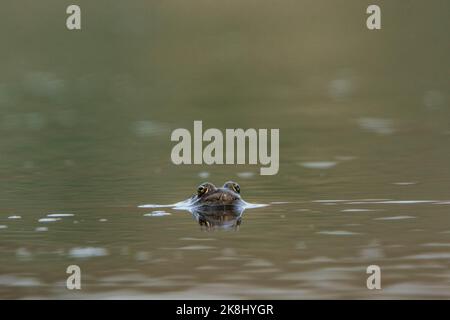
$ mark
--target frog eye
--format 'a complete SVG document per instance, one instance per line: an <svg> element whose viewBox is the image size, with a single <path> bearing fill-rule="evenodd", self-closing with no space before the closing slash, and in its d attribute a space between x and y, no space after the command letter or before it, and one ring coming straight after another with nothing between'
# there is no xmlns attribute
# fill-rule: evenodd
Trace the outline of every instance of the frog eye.
<svg viewBox="0 0 450 320"><path fill-rule="evenodd" d="M198 187L197 192L198 196L200 196L204 194L208 191L208 188L205 186L202 185Z"/></svg>
<svg viewBox="0 0 450 320"><path fill-rule="evenodd" d="M233 186L233 190L237 193L240 194L240 187L237 183L233 183L232 188Z"/></svg>

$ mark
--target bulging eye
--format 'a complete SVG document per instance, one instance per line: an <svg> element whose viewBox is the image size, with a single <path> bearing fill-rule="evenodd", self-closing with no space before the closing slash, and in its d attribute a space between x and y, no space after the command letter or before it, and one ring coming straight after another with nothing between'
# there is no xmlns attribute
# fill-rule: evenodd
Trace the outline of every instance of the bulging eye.
<svg viewBox="0 0 450 320"><path fill-rule="evenodd" d="M233 186L233 188L235 192L240 194L240 186L238 184L234 183Z"/></svg>
<svg viewBox="0 0 450 320"><path fill-rule="evenodd" d="M208 188L204 186L199 186L197 190L197 194L200 196L204 194L208 191Z"/></svg>

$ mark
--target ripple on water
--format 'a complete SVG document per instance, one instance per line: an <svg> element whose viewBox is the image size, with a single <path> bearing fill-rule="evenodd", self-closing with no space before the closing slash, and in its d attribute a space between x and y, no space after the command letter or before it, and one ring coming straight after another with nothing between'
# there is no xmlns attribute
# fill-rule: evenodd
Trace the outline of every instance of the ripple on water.
<svg viewBox="0 0 450 320"><path fill-rule="evenodd" d="M321 231L317 232L317 234L330 235L343 236L356 235L360 235L361 233L354 232L342 230L337 230L335 231Z"/></svg>
<svg viewBox="0 0 450 320"><path fill-rule="evenodd" d="M426 247L450 247L450 243L423 243L425 244L421 244L421 246Z"/></svg>
<svg viewBox="0 0 450 320"><path fill-rule="evenodd" d="M373 202L371 203L378 204L415 204L428 203L432 203L437 202L434 200L391 200L387 201L379 201Z"/></svg>
<svg viewBox="0 0 450 320"><path fill-rule="evenodd" d="M189 245L191 246L186 246L177 248L177 249L182 250L205 250L214 249L216 248L212 246L198 245Z"/></svg>
<svg viewBox="0 0 450 320"><path fill-rule="evenodd" d="M213 241L217 239L212 238L197 238L187 237L183 237L185 238L181 238L178 240L187 241Z"/></svg>
<svg viewBox="0 0 450 320"><path fill-rule="evenodd" d="M0 229L7 229L7 226L5 225L0 225Z"/></svg>
<svg viewBox="0 0 450 320"><path fill-rule="evenodd" d="M84 258L97 257L106 256L108 255L108 251L106 249L98 247L74 247L76 248L72 248L69 252L69 256L73 258Z"/></svg>
<svg viewBox="0 0 450 320"><path fill-rule="evenodd" d="M410 185L414 185L418 183L416 182L395 182L392 184L396 185L405 186Z"/></svg>
<svg viewBox="0 0 450 320"><path fill-rule="evenodd" d="M364 118L359 118L357 121L360 127L365 130L371 132L382 135L389 135L395 132L393 125L393 121L390 119L378 118L366 117L362 117Z"/></svg>
<svg viewBox="0 0 450 320"><path fill-rule="evenodd" d="M68 213L55 213L53 214L48 214L47 217L55 218L60 217L69 217L74 216L74 214Z"/></svg>
<svg viewBox="0 0 450 320"><path fill-rule="evenodd" d="M403 216L397 216L383 217L373 219L375 220L399 220L412 219L417 218L413 216L409 216L405 215Z"/></svg>
<svg viewBox="0 0 450 320"><path fill-rule="evenodd" d="M61 220L60 218L42 218L38 220L38 222L45 223L49 222L53 222Z"/></svg>
<svg viewBox="0 0 450 320"><path fill-rule="evenodd" d="M414 255L408 256L406 256L399 259L406 260L427 260L438 259L449 260L450 258L450 253L448 252L443 252L439 253L428 253Z"/></svg>
<svg viewBox="0 0 450 320"><path fill-rule="evenodd" d="M9 216L8 219L21 219L22 217L18 215L12 215L14 216Z"/></svg>
<svg viewBox="0 0 450 320"><path fill-rule="evenodd" d="M182 204L181 203L180 201L179 203L160 205L162 204L149 204L139 205L138 208L169 208L176 207Z"/></svg>
<svg viewBox="0 0 450 320"><path fill-rule="evenodd" d="M244 264L244 266L249 267L272 267L273 265L273 263L267 260L261 259L254 259L249 262Z"/></svg>
<svg viewBox="0 0 450 320"><path fill-rule="evenodd" d="M27 277L20 277L12 275L0 275L0 286L4 287L8 286L21 287L32 287L41 286L42 284L38 279Z"/></svg>
<svg viewBox="0 0 450 320"><path fill-rule="evenodd" d="M337 162L333 161L313 161L311 162L302 162L298 164L302 166L302 167L310 169L328 169L333 167L337 165Z"/></svg>
<svg viewBox="0 0 450 320"><path fill-rule="evenodd" d="M32 256L32 253L26 248L19 248L16 250L16 254L17 258L18 258L22 260L31 260Z"/></svg>
<svg viewBox="0 0 450 320"><path fill-rule="evenodd" d="M255 176L255 173L253 172L241 172L237 173L237 175L239 178L247 179L251 178Z"/></svg>
<svg viewBox="0 0 450 320"><path fill-rule="evenodd" d="M152 217L160 217L164 216L171 215L171 213L165 211L159 210L157 211L153 211L150 213L143 214L145 215L143 216Z"/></svg>
<svg viewBox="0 0 450 320"><path fill-rule="evenodd" d="M210 175L210 173L205 171L201 171L203 172L199 172L198 175L200 178L205 179L209 177Z"/></svg>

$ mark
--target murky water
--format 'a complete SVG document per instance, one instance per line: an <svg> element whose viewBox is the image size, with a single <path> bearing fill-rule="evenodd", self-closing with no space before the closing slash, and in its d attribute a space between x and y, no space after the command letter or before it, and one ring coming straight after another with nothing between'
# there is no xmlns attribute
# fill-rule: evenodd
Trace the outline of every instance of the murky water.
<svg viewBox="0 0 450 320"><path fill-rule="evenodd" d="M365 27L365 5L359 1L347 1L347 6L337 6L331 1L232 2L184 1L82 2L83 30L75 33L65 30L65 5L55 1L2 1L0 14L2 45L0 53L0 298L374 298L450 298L450 184L449 5L448 1L383 3L383 29L370 33ZM274 176L259 176L259 166L174 166L170 160L170 131L182 127L192 130L193 120L202 120L205 128L280 128L280 172ZM166 204L185 200L206 179L218 185L229 179L239 182L244 200L269 206L244 210L238 228L204 229L190 212L168 208L139 208L143 204ZM66 290L66 268L74 263L82 269L82 290ZM382 290L368 290L366 268L374 263L382 269Z"/></svg>

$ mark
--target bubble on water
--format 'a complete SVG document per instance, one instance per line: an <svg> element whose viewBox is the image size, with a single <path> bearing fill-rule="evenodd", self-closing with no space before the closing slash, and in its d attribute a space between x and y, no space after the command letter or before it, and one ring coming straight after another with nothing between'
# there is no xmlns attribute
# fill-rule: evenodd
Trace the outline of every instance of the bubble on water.
<svg viewBox="0 0 450 320"><path fill-rule="evenodd" d="M203 172L199 172L198 175L200 178L205 179L209 177L210 175L210 173L205 171L201 171Z"/></svg>
<svg viewBox="0 0 450 320"><path fill-rule="evenodd" d="M34 230L37 232L44 232L48 231L48 228L46 227L38 227Z"/></svg>
<svg viewBox="0 0 450 320"><path fill-rule="evenodd" d="M18 215L12 215L14 216L9 216L8 219L21 219L22 217Z"/></svg>
<svg viewBox="0 0 450 320"><path fill-rule="evenodd" d="M150 213L143 214L145 215L143 216L158 217L170 215L172 214L164 211L159 210L157 211L153 211Z"/></svg>
<svg viewBox="0 0 450 320"><path fill-rule="evenodd" d="M99 257L108 255L108 251L106 249L98 247L74 247L76 248L72 248L69 252L69 256L75 258L82 258Z"/></svg>
<svg viewBox="0 0 450 320"><path fill-rule="evenodd" d="M298 163L302 166L309 169L328 169L333 167L337 165L337 162L333 161L313 161L309 162L304 162Z"/></svg>
<svg viewBox="0 0 450 320"><path fill-rule="evenodd" d="M60 218L42 218L37 221L44 223L50 222L53 222L61 220Z"/></svg>
<svg viewBox="0 0 450 320"><path fill-rule="evenodd" d="M378 118L364 117L357 120L357 121L360 127L365 130L378 134L383 135L389 135L394 133L395 131L393 127L393 121L390 119Z"/></svg>

